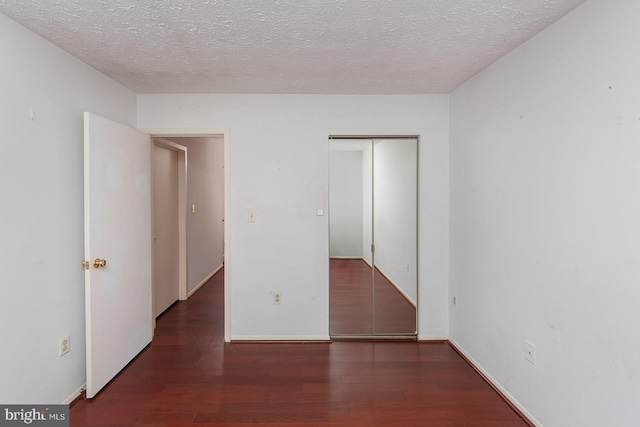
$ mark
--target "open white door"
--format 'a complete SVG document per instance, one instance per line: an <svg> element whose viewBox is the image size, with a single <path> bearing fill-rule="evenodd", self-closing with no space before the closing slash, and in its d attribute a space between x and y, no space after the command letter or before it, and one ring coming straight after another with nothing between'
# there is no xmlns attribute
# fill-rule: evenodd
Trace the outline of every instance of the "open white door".
<svg viewBox="0 0 640 427"><path fill-rule="evenodd" d="M89 113L84 114L84 155L85 259L85 277L87 398L92 398L142 350L152 341L151 235L150 151L151 145L149 135Z"/></svg>
<svg viewBox="0 0 640 427"><path fill-rule="evenodd" d="M154 301L154 311L152 315L156 318L179 299L179 289L181 277L180 254L180 216L181 212L179 180L179 155L177 151L156 143L152 145L153 183L153 257L154 279L153 283Z"/></svg>

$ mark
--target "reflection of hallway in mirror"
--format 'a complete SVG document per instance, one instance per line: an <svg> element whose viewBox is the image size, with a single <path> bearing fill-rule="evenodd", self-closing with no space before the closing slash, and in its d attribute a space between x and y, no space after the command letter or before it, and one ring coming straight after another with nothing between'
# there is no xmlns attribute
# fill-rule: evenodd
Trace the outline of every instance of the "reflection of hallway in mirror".
<svg viewBox="0 0 640 427"><path fill-rule="evenodd" d="M372 316L373 309L372 304L371 267L361 259L330 259L330 335L363 335L382 334L414 334L416 329L416 309L384 276L377 271L375 279L375 331L373 331Z"/></svg>

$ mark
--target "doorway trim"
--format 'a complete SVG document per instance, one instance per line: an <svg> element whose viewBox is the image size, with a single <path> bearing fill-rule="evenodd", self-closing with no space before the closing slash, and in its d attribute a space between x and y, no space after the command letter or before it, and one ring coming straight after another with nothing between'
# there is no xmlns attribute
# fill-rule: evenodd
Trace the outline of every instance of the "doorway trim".
<svg viewBox="0 0 640 427"><path fill-rule="evenodd" d="M231 299L230 262L231 256L230 233L231 226L230 203L230 129L208 128L145 128L139 130L148 134L153 138L184 137L214 137L222 135L224 140L224 219L224 258L225 262L224 275L224 338L225 342L230 342L231 330Z"/></svg>

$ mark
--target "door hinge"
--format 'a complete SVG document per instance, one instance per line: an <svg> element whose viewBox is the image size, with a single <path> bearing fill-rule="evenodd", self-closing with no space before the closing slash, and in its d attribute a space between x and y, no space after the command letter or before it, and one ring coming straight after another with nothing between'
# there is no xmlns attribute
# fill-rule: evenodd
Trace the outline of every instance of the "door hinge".
<svg viewBox="0 0 640 427"><path fill-rule="evenodd" d="M371 253L375 253L375 245L373 244L371 244Z"/></svg>

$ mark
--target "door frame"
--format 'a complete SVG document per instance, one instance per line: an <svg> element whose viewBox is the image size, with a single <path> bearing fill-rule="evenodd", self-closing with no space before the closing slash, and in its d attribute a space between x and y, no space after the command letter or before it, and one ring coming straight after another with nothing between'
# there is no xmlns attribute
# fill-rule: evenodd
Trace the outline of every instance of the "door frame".
<svg viewBox="0 0 640 427"><path fill-rule="evenodd" d="M224 246L224 255L225 259L224 278L224 338L225 342L230 342L231 330L231 276L230 271L231 261L230 232L231 226L230 203L230 130L225 128L145 128L139 130L150 135L151 138L186 137L213 137L222 135L224 140Z"/></svg>
<svg viewBox="0 0 640 427"><path fill-rule="evenodd" d="M187 206L187 148L181 145L160 137L155 137L151 136L152 144L152 157L157 145L177 153L178 159L178 233L178 299L182 301L187 299L187 239L186 220L187 216L186 212ZM152 229L154 229L155 213L153 206L153 189L155 182L152 178L152 213L151 217ZM152 302L154 308L155 306L155 288L156 284L154 271L152 268L152 281L153 285ZM152 247L152 264L155 263L155 243ZM153 160L151 161L151 172L153 175L155 166Z"/></svg>

